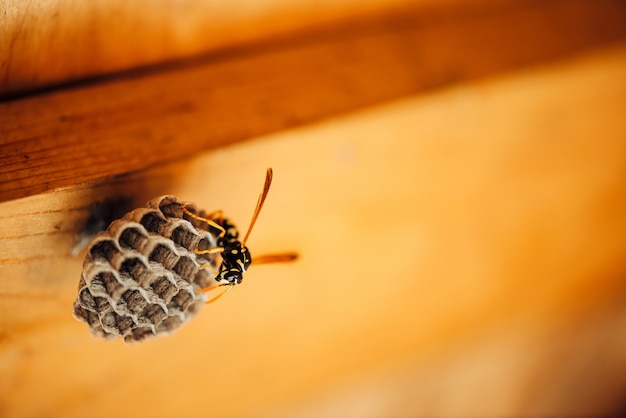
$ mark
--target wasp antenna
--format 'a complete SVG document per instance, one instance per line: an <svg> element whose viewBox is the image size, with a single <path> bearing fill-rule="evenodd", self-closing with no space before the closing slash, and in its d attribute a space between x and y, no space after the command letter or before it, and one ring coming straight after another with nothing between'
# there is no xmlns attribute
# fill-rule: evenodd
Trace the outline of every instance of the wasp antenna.
<svg viewBox="0 0 626 418"><path fill-rule="evenodd" d="M272 254L258 256L252 259L252 264L261 264L274 263L291 262L296 260L300 257L297 253L291 252L286 253Z"/></svg>
<svg viewBox="0 0 626 418"><path fill-rule="evenodd" d="M245 247L245 243L246 243L252 229L257 219L261 209L268 194L271 183L272 182L273 174L272 168L268 168L266 174L265 182L262 193L259 196L257 203L250 225L244 238L242 242L242 247Z"/></svg>

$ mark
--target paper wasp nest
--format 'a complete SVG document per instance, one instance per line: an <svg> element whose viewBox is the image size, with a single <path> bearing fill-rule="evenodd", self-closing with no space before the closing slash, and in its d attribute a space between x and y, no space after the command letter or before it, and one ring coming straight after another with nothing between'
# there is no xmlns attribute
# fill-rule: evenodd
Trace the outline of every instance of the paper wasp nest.
<svg viewBox="0 0 626 418"><path fill-rule="evenodd" d="M194 219L187 220L183 219L182 203L173 196L163 196L147 203L147 207L134 210L110 225L107 230L97 235L90 244L83 266L83 271L73 312L76 318L88 324L93 335L107 340L121 336L127 342L139 341L147 338L172 332L195 315L206 301L206 296L195 291L214 284L212 271L205 266L210 264L215 272L218 268L216 260L220 256L213 254L198 255L194 251L216 247L216 238ZM193 213L198 213L192 204L183 206Z"/></svg>

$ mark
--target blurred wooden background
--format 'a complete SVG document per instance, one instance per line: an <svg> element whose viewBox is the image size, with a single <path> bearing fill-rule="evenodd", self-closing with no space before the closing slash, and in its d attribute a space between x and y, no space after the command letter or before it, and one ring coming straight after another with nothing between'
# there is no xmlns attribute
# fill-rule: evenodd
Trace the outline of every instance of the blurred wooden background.
<svg viewBox="0 0 626 418"><path fill-rule="evenodd" d="M0 417L162 416L621 416L626 409L626 124L626 7L622 1L446 0L288 2L155 2L151 10L132 2L6 2L0 5L0 276ZM129 198L133 208L160 194L175 194L208 210L222 209L243 227L248 223L268 165L275 169L275 183L249 243L253 254L295 249L303 256L296 264L257 266L248 272L243 284L173 335L137 345L96 341L71 315L84 253L71 254L96 202L109 198Z"/></svg>

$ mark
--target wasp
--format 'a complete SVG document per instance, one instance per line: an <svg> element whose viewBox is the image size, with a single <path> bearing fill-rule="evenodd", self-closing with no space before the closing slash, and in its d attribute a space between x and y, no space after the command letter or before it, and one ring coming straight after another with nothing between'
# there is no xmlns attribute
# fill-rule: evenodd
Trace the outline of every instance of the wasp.
<svg viewBox="0 0 626 418"><path fill-rule="evenodd" d="M183 206L182 209L185 215L189 217L205 223L216 232L217 247L202 250L196 249L195 254L220 254L222 261L217 272L209 263L199 267L211 270L215 277L216 284L203 289L199 289L198 292L209 292L221 287L228 287L225 291L210 299L205 303L212 303L221 297L237 285L241 284L244 274L253 262L255 264L292 261L299 257L296 253L273 254L252 258L249 250L246 245L248 239L266 199L273 179L273 170L269 167L266 173L265 181L262 192L259 196L250 224L243 240L239 240L239 232L232 222L224 216L221 210L205 216L199 216Z"/></svg>

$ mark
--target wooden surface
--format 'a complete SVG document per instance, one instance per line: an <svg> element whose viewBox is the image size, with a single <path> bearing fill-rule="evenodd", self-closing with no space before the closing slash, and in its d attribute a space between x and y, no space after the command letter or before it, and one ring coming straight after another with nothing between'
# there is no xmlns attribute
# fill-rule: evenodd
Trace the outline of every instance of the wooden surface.
<svg viewBox="0 0 626 418"><path fill-rule="evenodd" d="M95 0L91 1L51 0L46 2L7 0L0 3L0 95L20 92L63 83L194 56L202 53L219 52L249 44L319 29L324 26L357 22L364 17L396 11L408 5L428 6L437 3L432 0L367 0L356 2L349 0L315 1L303 0L296 3L283 0L265 0L262 4L247 0L218 1L214 0L152 1L149 8L144 3L119 0Z"/></svg>
<svg viewBox="0 0 626 418"><path fill-rule="evenodd" d="M261 3L248 0L232 0L226 3L218 0L154 1L147 8L143 3L118 0L98 0L86 1L64 0L33 1L5 0L0 5L0 97L137 68L193 57L203 53L218 57L226 52L283 39L306 37L324 30L367 26L377 20L386 20L390 17L418 13L425 22L451 14L475 14L477 10L490 10L516 8L520 3L523 8L531 4L542 9L546 2L537 0L380 0L303 0L296 2L281 0L266 0ZM609 3L619 9L619 1L596 0L594 7L601 11ZM585 4L579 0L566 0L572 4Z"/></svg>
<svg viewBox="0 0 626 418"><path fill-rule="evenodd" d="M619 413L626 388L626 280L626 123L626 44L542 66L446 88L212 151L139 172L0 203L0 415L4 417L217 416L579 416ZM172 193L208 209L222 209L242 226L248 222L267 166L275 169L275 183L249 243L253 254L295 249L303 255L297 264L257 266L249 271L242 284L173 336L134 346L97 341L70 315L83 259L69 255L76 235L89 217L89 205L107 197L131 196L137 205L158 194Z"/></svg>
<svg viewBox="0 0 626 418"><path fill-rule="evenodd" d="M357 21L347 25L343 19L313 30L308 25L317 18L326 21L337 14L347 19L349 6L324 4L301 23L301 31L287 39L278 39L157 69L137 72L0 103L0 202L175 161L215 147L306 124L415 93L562 58L626 38L626 3L620 0L484 1L436 3L418 1L398 16L399 0L388 5L390 10L382 14L383 2L370 1L350 15ZM82 43L67 43L79 58L105 72L143 62L136 45L157 45L174 54L175 46L153 40L154 28L139 26L135 42L119 42L127 27L116 25L103 45L88 40L104 29L97 25ZM54 82L37 76L44 69L49 77L78 77L92 73L65 68L58 74L55 65L73 65L72 57L61 54L53 60L45 54L54 54L54 47L41 51L39 31L53 30L44 24L32 33L18 30L4 66L7 83L19 74L45 82ZM294 12L288 8L275 27L266 21L267 31L282 31ZM188 13L173 14L171 26L182 25L190 18ZM196 5L209 15L218 4L191 2ZM26 13L22 25L34 25L30 14L16 6L16 12ZM125 2L122 11L139 7L137 2ZM118 61L109 60L109 55L119 48ZM195 44L184 51L185 55L202 47ZM200 18L189 32L199 31ZM270 6L260 13L278 13ZM304 5L297 16L308 15ZM232 23L234 31L244 20ZM205 37L209 47L215 38ZM87 19L80 12L75 19ZM88 47L91 53L79 53ZM149 13L144 19L156 18Z"/></svg>

